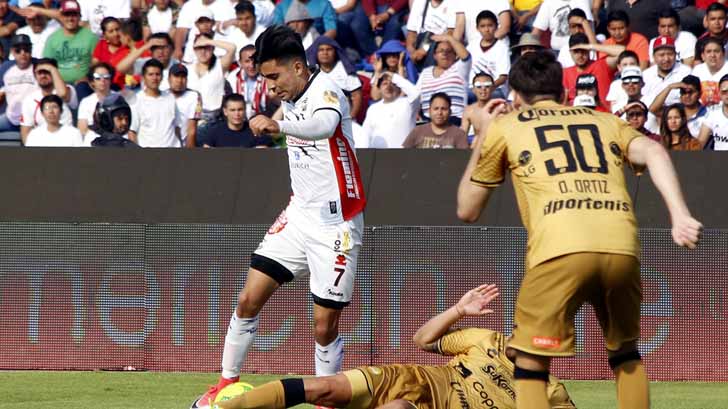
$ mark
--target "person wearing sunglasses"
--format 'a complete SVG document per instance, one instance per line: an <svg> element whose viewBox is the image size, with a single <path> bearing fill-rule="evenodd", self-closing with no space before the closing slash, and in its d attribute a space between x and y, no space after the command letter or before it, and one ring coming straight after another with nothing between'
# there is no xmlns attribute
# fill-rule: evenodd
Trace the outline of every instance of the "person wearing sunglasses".
<svg viewBox="0 0 728 409"><path fill-rule="evenodd" d="M666 104L667 97L674 90L679 90L679 102L684 108L686 113L688 124L688 128L692 136L698 138L703 121L709 112L708 108L701 103L702 87L700 79L693 75L687 75L679 82L668 85L665 89L656 96L650 107L650 112L655 115L661 115L665 106L671 104Z"/></svg>
<svg viewBox="0 0 728 409"><path fill-rule="evenodd" d="M646 105L642 101L636 100L638 101L632 101L627 104L624 109L624 117L631 127L649 138L658 142L661 142L662 138L658 135L651 131L645 126L648 120L649 111Z"/></svg>
<svg viewBox="0 0 728 409"><path fill-rule="evenodd" d="M77 127L85 137L90 127L94 124L93 115L96 106L99 101L103 101L107 96L115 92L111 91L111 82L115 74L114 68L109 64L105 62L99 62L92 66L87 75L89 83L94 92L81 100L79 105Z"/></svg>
<svg viewBox="0 0 728 409"><path fill-rule="evenodd" d="M481 133L482 127L482 112L487 102L491 100L493 91L495 88L495 82L493 76L488 72L477 72L472 79L472 90L477 100L465 108L462 121L460 128L467 133L470 144L475 143L475 137Z"/></svg>
<svg viewBox="0 0 728 409"><path fill-rule="evenodd" d="M33 74L31 53L32 51L32 46L30 38L26 35L15 35L11 42L11 53L15 60L8 61L0 65L0 101L4 101L6 104L5 112L0 116L0 132L19 132L19 127L22 114L22 105L24 97L28 94L34 91L37 87L35 78Z"/></svg>

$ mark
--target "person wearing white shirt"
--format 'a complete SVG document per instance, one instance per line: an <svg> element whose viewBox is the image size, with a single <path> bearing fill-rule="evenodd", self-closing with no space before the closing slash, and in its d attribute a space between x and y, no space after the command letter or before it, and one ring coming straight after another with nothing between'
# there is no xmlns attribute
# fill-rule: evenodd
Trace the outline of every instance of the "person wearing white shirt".
<svg viewBox="0 0 728 409"><path fill-rule="evenodd" d="M113 92L110 89L112 79L114 76L115 71L113 67L105 62L100 62L91 67L88 77L89 82L94 92L80 101L77 117L77 126L80 132L85 136L89 129L94 123L93 116L97 103Z"/></svg>
<svg viewBox="0 0 728 409"><path fill-rule="evenodd" d="M420 94L416 86L397 73L393 74L386 72L375 78L382 95L382 100L370 106L367 112L363 125L366 146L355 146L359 148L401 148L404 141L416 124L416 118L419 106L419 100Z"/></svg>
<svg viewBox="0 0 728 409"><path fill-rule="evenodd" d="M456 25L453 34L455 38L462 41L464 35L465 43L470 44L477 43L482 38L478 28L477 17L481 12L486 10L492 12L497 18L497 30L494 35L496 39L504 42L506 47L510 47L510 42L508 36L512 23L511 8L508 0L492 0L484 1L462 0L455 0Z"/></svg>
<svg viewBox="0 0 728 409"><path fill-rule="evenodd" d="M498 41L495 36L496 31L498 28L498 19L495 14L488 10L484 10L477 16L477 25L479 33L482 37L476 42L471 42L467 48L468 51L472 57L472 63L468 83L472 83L473 79L477 73L484 72L489 74L495 80L494 89L500 89L502 96L508 95L507 81L510 68L510 50L503 41Z"/></svg>
<svg viewBox="0 0 728 409"><path fill-rule="evenodd" d="M220 39L236 44L236 55L239 55L241 49L248 45L254 45L256 40L261 33L265 30L264 26L257 24L255 13L255 8L252 3L246 0L241 0L235 7L236 18L222 23L221 30L225 37Z"/></svg>
<svg viewBox="0 0 728 409"><path fill-rule="evenodd" d="M143 65L151 59L155 59L162 63L164 68L162 81L160 85L160 90L164 91L169 89L168 77L169 67L179 62L172 57L173 43L171 36L167 33L155 33L148 37L147 41L142 47L136 48L132 48L128 55L121 60L116 66L116 71L128 74L141 74ZM147 51L151 51L151 57L140 57Z"/></svg>
<svg viewBox="0 0 728 409"><path fill-rule="evenodd" d="M198 126L203 127L218 116L220 111L226 82L225 76L229 70L235 55L235 45L228 42L211 39L211 35L202 33L194 43L194 52L196 56L197 63L187 64L188 76L187 86L191 89L199 92L202 99L203 112ZM227 52L219 58L213 54L215 47L222 48Z"/></svg>
<svg viewBox="0 0 728 409"><path fill-rule="evenodd" d="M614 112L624 106L630 98L623 87L622 77L624 70L628 67L637 66L639 69L639 59L636 53L630 50L625 50L618 55L617 62L617 67L618 71L617 78L613 80L607 93L606 100L610 105L612 112ZM640 92L643 85L642 78L642 70L639 71Z"/></svg>
<svg viewBox="0 0 728 409"><path fill-rule="evenodd" d="M567 14L568 30L570 36L579 33L584 33L592 44L599 43L592 27L592 22L588 20L585 12L579 8L574 8ZM570 52L569 47L563 47L559 50L557 59L564 69L574 66L575 64ZM591 49L590 54L590 60L597 60L598 56L597 52Z"/></svg>
<svg viewBox="0 0 728 409"><path fill-rule="evenodd" d="M721 78L728 73L728 64L726 64L725 52L722 41L716 38L711 37L705 41L701 58L703 63L696 65L693 69L692 74L700 79L702 91L701 94L701 103L708 107L720 103L721 99L718 90L718 84Z"/></svg>
<svg viewBox="0 0 728 409"><path fill-rule="evenodd" d="M44 124L36 127L30 131L25 142L25 146L30 147L76 147L83 146L83 139L81 134L75 127L68 125L64 125L60 123L61 114L63 110L64 102L59 96L51 94L42 98L40 102L40 110L45 120Z"/></svg>
<svg viewBox="0 0 728 409"><path fill-rule="evenodd" d="M676 55L674 41L671 37L661 36L656 39L654 46L653 56L655 60L655 64L643 72L644 87L642 92L649 106L652 102L656 95L669 85L676 82L680 82L683 78L691 73L691 68L683 64L676 60ZM668 96L665 102L666 105L671 105L680 101L679 91L675 88Z"/></svg>
<svg viewBox="0 0 728 409"><path fill-rule="evenodd" d="M307 51L307 57L310 64L319 68L323 72L327 74L345 93L349 99L351 108L350 111L353 121L357 121L358 116L362 109L363 99L361 90L362 84L356 73L355 67L346 58L343 54L343 50L336 41L326 36L321 36L316 39L311 47Z"/></svg>
<svg viewBox="0 0 728 409"><path fill-rule="evenodd" d="M136 100L132 107L132 122L129 133L130 139L142 147L180 147L179 130L177 126L179 122L179 115L174 96L168 91L160 91L159 87L162 77L163 65L158 61L153 59L146 62L142 70L144 88L137 93Z"/></svg>
<svg viewBox="0 0 728 409"><path fill-rule="evenodd" d="M184 147L192 148L196 146L197 132L197 124L201 117L202 111L202 102L199 92L188 89L187 83L188 73L186 66L180 63L175 65L170 68L169 78L170 86L170 92L174 95L179 116L178 116L181 142Z"/></svg>
<svg viewBox="0 0 728 409"><path fill-rule="evenodd" d="M228 74L226 79L233 93L241 94L245 98L246 106L246 118L250 119L257 113L254 106L259 87L259 83L264 85L264 80L259 75L253 59L256 50L254 45L249 45L242 48L239 52L238 68L232 71Z"/></svg>
<svg viewBox="0 0 728 409"><path fill-rule="evenodd" d="M174 41L175 46L173 57L178 60L188 62L192 62L195 56L192 50L194 42L201 30L197 27L198 21L202 15L214 21L224 22L235 19L235 11L230 1L226 0L188 0L182 7L179 13L175 32Z"/></svg>
<svg viewBox="0 0 728 409"><path fill-rule="evenodd" d="M21 118L23 101L26 96L37 89L36 80L34 76L31 56L32 44L28 35L17 34L12 37L10 44L11 48L11 55L15 57L14 61L6 61L0 65L0 101L5 102L5 111L0 116L0 132L18 132Z"/></svg>
<svg viewBox="0 0 728 409"><path fill-rule="evenodd" d="M728 151L728 74L719 81L719 91L721 99L721 104L714 105L702 123L701 130L698 138L703 148L711 148L717 151Z"/></svg>
<svg viewBox="0 0 728 409"><path fill-rule="evenodd" d="M658 15L658 34L661 36L667 36L673 38L676 47L677 59L688 66L692 66L694 61L697 38L690 31L681 31L680 17L678 13L675 9L665 9ZM653 44L657 38L650 39L649 48L650 62L654 65L653 50Z"/></svg>
<svg viewBox="0 0 728 409"><path fill-rule="evenodd" d="M32 52L32 58L43 58L43 51L45 47L45 44L50 35L58 29L60 25L56 20L50 19L44 15L40 14L37 14L31 18L26 18L27 25L18 29L15 34L23 34L28 35L33 45ZM35 4L34 7L41 7L41 4ZM13 59L12 54L9 59Z"/></svg>
<svg viewBox="0 0 728 409"><path fill-rule="evenodd" d="M540 7L533 24L533 29L532 33L539 36L547 30L551 32L551 49L558 50L568 46L568 41L570 36L569 29L568 16L571 10L577 8L583 10L588 21L593 21L593 17L591 11L591 5L589 0L544 0Z"/></svg>
<svg viewBox="0 0 728 409"><path fill-rule="evenodd" d="M34 127L45 125L45 120L40 109L40 102L44 96L53 94L58 95L64 103L63 109L61 111L60 123L64 125L72 125L72 118L71 109L78 107L77 95L74 87L67 85L61 77L57 67L57 63L54 59L48 58L43 58L35 61L33 69L38 88L24 98L22 105L22 114L20 122L20 129L21 139L24 144L27 136Z"/></svg>
<svg viewBox="0 0 728 409"><path fill-rule="evenodd" d="M119 19L126 19L130 18L131 8L130 0L80 0L81 16L81 21L86 22L93 33L100 37L103 34L100 26L102 20L106 17L115 17Z"/></svg>
<svg viewBox="0 0 728 409"><path fill-rule="evenodd" d="M160 33L170 33L173 28L173 14L172 10L169 6L169 0L154 0L154 4L147 13L147 19L149 30L149 34Z"/></svg>
<svg viewBox="0 0 728 409"><path fill-rule="evenodd" d="M657 95L649 108L651 113L655 115L662 115L665 105L665 101L667 97L673 90L678 89L680 94L680 103L683 107L686 113L688 129L693 137L697 138L699 134L703 122L708 113L708 108L704 106L700 103L701 86L700 79L693 75L688 75L678 82L669 85Z"/></svg>
<svg viewBox="0 0 728 409"><path fill-rule="evenodd" d="M432 62L427 58L430 47L433 42L430 38L431 35L439 35L448 33L450 30L455 28L456 19L455 12L456 8L454 3L460 0L414 0L410 6L410 12L407 24L406 46L412 60L421 67L423 64L428 65Z"/></svg>

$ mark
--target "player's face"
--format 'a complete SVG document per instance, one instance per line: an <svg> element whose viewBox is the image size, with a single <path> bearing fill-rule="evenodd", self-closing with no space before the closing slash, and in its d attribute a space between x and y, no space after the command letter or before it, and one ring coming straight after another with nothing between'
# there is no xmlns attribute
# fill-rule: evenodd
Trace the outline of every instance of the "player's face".
<svg viewBox="0 0 728 409"><path fill-rule="evenodd" d="M575 49L577 50L570 50L571 55L574 62L576 66L581 67L586 66L589 62L589 50Z"/></svg>
<svg viewBox="0 0 728 409"><path fill-rule="evenodd" d="M682 126L683 121L678 109L674 108L669 111L667 115L667 126L669 131L673 132L677 132Z"/></svg>
<svg viewBox="0 0 728 409"><path fill-rule="evenodd" d="M308 72L304 63L299 59L293 59L289 61L280 63L276 59L263 62L260 66L260 74L265 78L269 92L276 94L276 96L285 101L290 101L296 98L304 89L308 81Z"/></svg>
<svg viewBox="0 0 728 409"><path fill-rule="evenodd" d="M237 127L242 125L245 119L245 104L241 102L235 101L228 101L223 109L223 113L227 119L228 123Z"/></svg>
<svg viewBox="0 0 728 409"><path fill-rule="evenodd" d="M333 66L336 61L336 50L332 46L323 44L319 46L317 55L319 64L326 66Z"/></svg>
<svg viewBox="0 0 728 409"><path fill-rule="evenodd" d="M456 59L456 55L454 49L449 43L445 42L440 42L435 50L435 54L434 58L438 67L442 69L447 69L451 67L454 63Z"/></svg>
<svg viewBox="0 0 728 409"><path fill-rule="evenodd" d="M449 121L450 113L450 106L447 101L442 98L437 98L431 101L429 111L431 120L433 124L439 127L443 127L447 125Z"/></svg>
<svg viewBox="0 0 728 409"><path fill-rule="evenodd" d="M707 14L704 22L709 32L714 35L718 35L722 33L726 26L726 13L722 11L718 10L719 11L713 11Z"/></svg>
<svg viewBox="0 0 728 409"><path fill-rule="evenodd" d="M52 125L58 125L60 120L61 112L61 108L55 103L47 103L43 105L42 114L44 118L45 118L46 122Z"/></svg>
<svg viewBox="0 0 728 409"><path fill-rule="evenodd" d="M654 56L655 63L660 71L665 72L671 71L675 64L676 60L676 55L675 50L671 48L663 47L654 52L653 56Z"/></svg>
<svg viewBox="0 0 728 409"><path fill-rule="evenodd" d="M700 95L696 87L690 86L680 89L680 100L683 105L690 108L695 107L698 103Z"/></svg>
<svg viewBox="0 0 728 409"><path fill-rule="evenodd" d="M658 21L658 32L660 36L667 36L675 39L677 35L678 31L678 26L673 18L660 18Z"/></svg>
<svg viewBox="0 0 728 409"><path fill-rule="evenodd" d="M160 69L156 67L148 67L146 71L143 75L144 86L153 90L158 90L162 79L162 73Z"/></svg>
<svg viewBox="0 0 728 409"><path fill-rule="evenodd" d="M714 69L718 68L719 69L722 67L725 61L725 56L723 48L717 44L711 42L707 44L704 48L702 55L702 59L706 64L709 68Z"/></svg>
<svg viewBox="0 0 728 409"><path fill-rule="evenodd" d="M479 22L477 29L485 40L490 41L495 38L495 34L497 27L494 21L490 19L484 19Z"/></svg>
<svg viewBox="0 0 728 409"><path fill-rule="evenodd" d="M254 50L247 50L241 52L240 60L240 64L245 74L249 77L255 77L258 73L256 68L255 63L252 57L255 52Z"/></svg>
<svg viewBox="0 0 728 409"><path fill-rule="evenodd" d="M178 93L182 92L187 89L187 75L169 75L169 82L170 88L173 92Z"/></svg>
<svg viewBox="0 0 728 409"><path fill-rule="evenodd" d="M252 35L255 28L255 18L252 13L245 11L247 12L239 13L236 16L238 26L240 30L248 36Z"/></svg>
<svg viewBox="0 0 728 409"><path fill-rule="evenodd" d="M646 122L647 118L646 112L640 108L632 108L626 112L627 120L631 127L635 129L641 129Z"/></svg>
<svg viewBox="0 0 728 409"><path fill-rule="evenodd" d="M614 38L616 42L620 43L627 40L628 34L629 36L629 31L627 25L622 21L612 21L607 25L607 29L611 37Z"/></svg>
<svg viewBox="0 0 728 409"><path fill-rule="evenodd" d="M491 78L487 76L479 76L474 78L473 85L473 91L475 95L477 100L482 102L490 99L492 93L493 87L493 82Z"/></svg>
<svg viewBox="0 0 728 409"><path fill-rule="evenodd" d="M114 126L113 131L114 133L122 135L127 133L129 129L130 119L128 113L118 113L113 115L113 124Z"/></svg>

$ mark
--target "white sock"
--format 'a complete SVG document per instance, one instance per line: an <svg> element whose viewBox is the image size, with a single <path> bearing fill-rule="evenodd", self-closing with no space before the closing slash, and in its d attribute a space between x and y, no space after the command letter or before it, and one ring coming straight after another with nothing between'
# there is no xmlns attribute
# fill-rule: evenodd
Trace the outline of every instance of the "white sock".
<svg viewBox="0 0 728 409"><path fill-rule="evenodd" d="M334 375L341 371L343 358L343 341L340 335L337 338L327 346L322 346L316 342L315 351L315 364L316 376L327 376Z"/></svg>
<svg viewBox="0 0 728 409"><path fill-rule="evenodd" d="M222 377L229 379L239 377L241 370L242 364L249 350L252 345L258 328L259 316L251 318L240 318L233 312L225 339L225 343L222 360Z"/></svg>

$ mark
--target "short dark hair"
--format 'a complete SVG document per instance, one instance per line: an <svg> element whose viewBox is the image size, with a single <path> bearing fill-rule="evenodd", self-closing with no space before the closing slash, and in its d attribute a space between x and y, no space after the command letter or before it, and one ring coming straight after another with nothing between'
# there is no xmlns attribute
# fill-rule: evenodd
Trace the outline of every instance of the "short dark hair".
<svg viewBox="0 0 728 409"><path fill-rule="evenodd" d="M101 30L102 28L102 33L105 33L107 31L107 27L109 23L115 22L120 25L120 22L118 18L112 16L108 16L104 18L103 18L100 24Z"/></svg>
<svg viewBox="0 0 728 409"><path fill-rule="evenodd" d="M142 69L142 75L145 75L148 69L154 67L159 68L159 70L163 72L164 71L164 67L162 63L158 60L153 58L151 58L144 63Z"/></svg>
<svg viewBox="0 0 728 409"><path fill-rule="evenodd" d="M571 9L567 16L567 20L573 17L580 17L586 19L587 17L585 11L580 8L575 8Z"/></svg>
<svg viewBox="0 0 728 409"><path fill-rule="evenodd" d="M493 82L495 80L491 74L487 72L483 71L480 71L474 74L472 82L473 84L478 77L486 76L490 78Z"/></svg>
<svg viewBox="0 0 728 409"><path fill-rule="evenodd" d="M255 52L255 46L252 44L248 44L240 49L238 54L238 58L240 58L240 57L244 51L251 51Z"/></svg>
<svg viewBox="0 0 728 409"><path fill-rule="evenodd" d="M718 46L721 50L721 51L725 53L724 44L722 40L718 38L710 36L707 36L703 41L701 53L704 52L707 47L708 44L713 44Z"/></svg>
<svg viewBox="0 0 728 409"><path fill-rule="evenodd" d="M498 25L498 19L497 17L492 11L488 10L483 10L477 15L476 20L476 25L479 25L482 20L488 19L492 20L495 24L497 27Z"/></svg>
<svg viewBox="0 0 728 409"><path fill-rule="evenodd" d="M589 44L589 40L585 33L577 33L572 35L569 38L569 47L572 47L576 45L583 44Z"/></svg>
<svg viewBox="0 0 728 409"><path fill-rule="evenodd" d="M649 110L645 103L642 101L638 99L630 99L628 102L628 104L635 104L639 106L643 112L644 116L647 116L649 112Z"/></svg>
<svg viewBox="0 0 728 409"><path fill-rule="evenodd" d="M152 34L151 34L148 39L158 38L163 39L167 42L168 46L172 46L175 44L174 43L170 35L166 32L160 32Z"/></svg>
<svg viewBox="0 0 728 409"><path fill-rule="evenodd" d="M618 56L617 60L617 64L619 64L626 58L633 58L639 62L639 57L634 51L630 50L623 50Z"/></svg>
<svg viewBox="0 0 728 409"><path fill-rule="evenodd" d="M452 107L452 101L451 97L447 94L443 92L438 92L434 94L433 94L430 99L430 106L434 100L439 98L444 100L448 103L448 107Z"/></svg>
<svg viewBox="0 0 728 409"><path fill-rule="evenodd" d="M718 2L715 2L711 4L706 8L706 15L712 12L717 11L723 12L726 15L727 11L726 7L722 4Z"/></svg>
<svg viewBox="0 0 728 409"><path fill-rule="evenodd" d="M726 81L728 81L728 74L727 74L723 76L722 76L719 81L719 85Z"/></svg>
<svg viewBox="0 0 728 409"><path fill-rule="evenodd" d="M59 108L62 113L63 111L63 101L59 96L54 94L50 94L42 98L40 102L40 107L41 111L42 111L45 105L49 103L55 103Z"/></svg>
<svg viewBox="0 0 728 409"><path fill-rule="evenodd" d="M702 87L700 79L698 77L691 74L686 76L682 79L682 82L687 85L691 86L695 88L699 94L702 92Z"/></svg>
<svg viewBox="0 0 728 409"><path fill-rule="evenodd" d="M243 104L247 103L246 102L244 96L240 94L236 93L230 93L232 94L228 94L223 97L221 107L227 107L228 102L239 102Z"/></svg>
<svg viewBox="0 0 728 409"><path fill-rule="evenodd" d="M270 60L288 61L294 59L298 59L306 63L306 56L300 35L295 32L292 28L282 25L275 25L268 28L256 39L255 46L256 50L255 57L255 62L259 65Z"/></svg>
<svg viewBox="0 0 728 409"><path fill-rule="evenodd" d="M102 67L106 69L109 73L111 76L113 80L114 77L116 72L113 66L105 62L100 62L95 64L90 67L87 73L87 77L89 81L93 81L93 75L96 69L100 67Z"/></svg>
<svg viewBox="0 0 728 409"><path fill-rule="evenodd" d="M254 5L249 1L247 0L241 0L234 6L235 12L236 14L251 13L254 17L256 16L255 9Z"/></svg>
<svg viewBox="0 0 728 409"><path fill-rule="evenodd" d="M121 27L121 31L135 41L135 42L143 40L143 26L142 21L138 18L132 17L122 22Z"/></svg>
<svg viewBox="0 0 728 409"><path fill-rule="evenodd" d="M518 58L512 67L509 74L510 86L523 97L529 104L535 96L552 96L556 101L560 100L563 94L564 90L562 82L562 67L552 52L548 50L539 50L534 52L528 53Z"/></svg>
<svg viewBox="0 0 728 409"><path fill-rule="evenodd" d="M609 12L607 16L607 25L612 22L615 21L621 21L625 23L625 25L629 27L630 24L630 20L629 16L625 11L621 10L614 10L610 12Z"/></svg>
<svg viewBox="0 0 728 409"><path fill-rule="evenodd" d="M668 9L663 9L658 15L658 22L660 18L661 19L673 19L676 25L679 26L681 25L681 22L679 14L675 9L671 8L666 8Z"/></svg>
<svg viewBox="0 0 728 409"><path fill-rule="evenodd" d="M36 66L44 64L49 64L57 68L58 68L58 64L56 59L52 58L40 58L38 59L33 61L33 68L34 70Z"/></svg>

